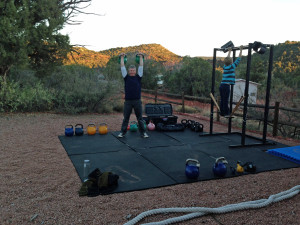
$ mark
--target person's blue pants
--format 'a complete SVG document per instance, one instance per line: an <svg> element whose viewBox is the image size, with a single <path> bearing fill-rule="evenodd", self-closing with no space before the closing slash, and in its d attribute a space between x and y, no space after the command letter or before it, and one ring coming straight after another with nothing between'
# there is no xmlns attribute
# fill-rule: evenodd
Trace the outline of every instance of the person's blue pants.
<svg viewBox="0 0 300 225"><path fill-rule="evenodd" d="M221 84L219 88L221 100L220 105L220 109L221 113L220 111L221 116L225 116L230 114L229 105L228 107L230 92L230 85L226 84Z"/></svg>
<svg viewBox="0 0 300 225"><path fill-rule="evenodd" d="M142 135L146 130L144 126L146 126L142 117L142 103L140 99L136 99L138 100L125 100L124 105L124 110L123 115L124 113L124 118L122 124L121 131L124 135L127 131L127 129L131 113L133 108L134 110L138 124L139 130Z"/></svg>

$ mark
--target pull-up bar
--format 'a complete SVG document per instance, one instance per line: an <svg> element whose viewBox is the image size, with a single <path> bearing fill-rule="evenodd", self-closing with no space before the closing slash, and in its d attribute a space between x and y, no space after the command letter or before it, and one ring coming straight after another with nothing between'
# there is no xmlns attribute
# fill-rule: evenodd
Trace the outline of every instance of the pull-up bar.
<svg viewBox="0 0 300 225"><path fill-rule="evenodd" d="M260 54L264 54L266 49L267 48L273 46L270 44L264 44L258 41L256 41L252 44L254 45L250 48L253 48L253 50ZM228 42L220 48L216 48L215 47L216 51L220 51L227 52L230 46L232 51L240 50L241 48L241 46L237 47L236 48L230 40L229 42ZM241 49L246 50L244 49L248 49L251 47L248 45L246 45Z"/></svg>
<svg viewBox="0 0 300 225"><path fill-rule="evenodd" d="M243 45L243 49L248 49L247 62L246 81L244 95L243 121L241 139L241 145L229 146L231 147L235 147L250 146L245 144L246 130L247 113L248 107L249 87L250 75L251 61L252 49L260 54L264 54L266 51L266 47L270 48L269 57L268 75L267 82L266 95L265 104L264 119L263 138L258 140L263 141L260 143L250 144L252 145L274 144L274 142L268 142L266 139L269 108L269 104L271 81L271 75L273 67L273 45L267 44L263 44L257 41L244 46ZM214 48L213 63L212 77L212 81L211 94L214 95L215 89L215 81L216 55L217 51L226 51L230 46L233 51L233 55L235 59L235 51L241 49L238 47L234 47L232 42L229 42L220 48ZM213 135L213 118L214 102L212 98L211 103L210 126L210 131L209 135ZM233 85L231 85L230 108L230 113L232 113L232 103L233 89ZM228 133L231 133L231 118L229 118L228 125Z"/></svg>

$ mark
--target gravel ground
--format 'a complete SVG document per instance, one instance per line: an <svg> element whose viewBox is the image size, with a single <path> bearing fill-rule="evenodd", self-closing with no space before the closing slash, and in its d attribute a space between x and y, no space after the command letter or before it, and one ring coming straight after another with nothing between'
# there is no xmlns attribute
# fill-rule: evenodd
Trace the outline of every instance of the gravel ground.
<svg viewBox="0 0 300 225"><path fill-rule="evenodd" d="M130 214L132 218L145 211L156 208L169 207L219 207L229 204L266 198L270 195L289 189L300 184L300 168L274 171L232 178L199 182L140 191L129 192L91 198L78 196L78 191L81 186L81 182L71 162L59 140L57 135L64 135L64 125L82 123L85 127L90 123L96 123L107 122L110 131L119 130L122 119L122 114L101 115L95 114L70 116L72 115L46 114L38 114L0 114L0 176L2 183L0 187L0 224L101 224L105 225L126 223ZM227 224L271 224L294 225L299 224L300 212L300 194L292 198L276 203L264 208L217 215L209 215L184 222L179 224L210 224L214 225ZM157 221L181 214L164 214L143 219L142 223ZM205 131L209 130L209 121L203 117L196 118L185 115L179 115L179 120L184 118L197 120L204 124ZM275 140L288 145L299 145L299 142L280 138ZM217 123L213 126L216 131L226 131L227 127Z"/></svg>

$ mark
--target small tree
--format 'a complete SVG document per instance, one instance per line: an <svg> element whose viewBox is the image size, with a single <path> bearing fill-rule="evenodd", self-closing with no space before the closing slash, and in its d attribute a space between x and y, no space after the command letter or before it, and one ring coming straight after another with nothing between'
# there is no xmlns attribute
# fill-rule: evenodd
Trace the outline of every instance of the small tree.
<svg viewBox="0 0 300 225"><path fill-rule="evenodd" d="M37 70L39 75L44 75L53 67L61 63L71 49L68 36L59 33L65 23L72 23L76 24L73 18L76 14L81 13L85 7L81 7L80 3L85 3L89 4L92 0L70 0L66 1L62 0L51 1L45 0L38 0L34 1L28 0L8 0L0 2L0 75L5 79L11 67L15 65L28 65Z"/></svg>
<svg viewBox="0 0 300 225"><path fill-rule="evenodd" d="M195 58L188 57L184 57L182 62L182 66L177 71L172 73L168 75L167 83L167 87L173 92L177 93L179 91L183 91L187 94L197 96L197 95L204 96L208 96L210 90L211 78L211 72L212 68L210 63L200 58L194 57Z"/></svg>

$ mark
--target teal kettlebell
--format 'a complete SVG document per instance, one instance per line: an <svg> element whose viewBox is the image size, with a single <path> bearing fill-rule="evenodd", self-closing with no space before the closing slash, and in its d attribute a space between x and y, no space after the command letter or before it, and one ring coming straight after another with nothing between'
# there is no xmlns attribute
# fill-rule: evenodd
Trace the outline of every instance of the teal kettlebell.
<svg viewBox="0 0 300 225"><path fill-rule="evenodd" d="M140 54L138 54L137 53L136 58L135 60L138 65L140 62ZM144 59L144 55L142 55L143 57L143 61Z"/></svg>
<svg viewBox="0 0 300 225"><path fill-rule="evenodd" d="M124 58L124 64L128 63L127 62L127 55L125 55ZM120 65L121 61L121 56L119 56L118 62Z"/></svg>
<svg viewBox="0 0 300 225"><path fill-rule="evenodd" d="M136 121L132 121L130 124L130 131L132 132L136 132L138 130L138 126Z"/></svg>

